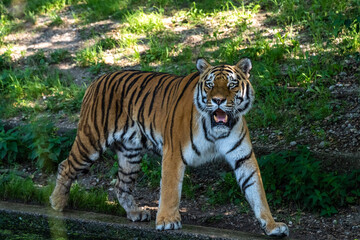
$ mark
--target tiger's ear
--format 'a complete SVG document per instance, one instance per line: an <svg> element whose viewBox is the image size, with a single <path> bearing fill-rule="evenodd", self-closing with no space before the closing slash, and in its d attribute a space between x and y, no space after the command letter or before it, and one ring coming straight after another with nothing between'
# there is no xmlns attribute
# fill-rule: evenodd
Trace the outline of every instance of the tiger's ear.
<svg viewBox="0 0 360 240"><path fill-rule="evenodd" d="M199 72L202 74L205 70L211 66L204 58L198 58L196 62L196 66Z"/></svg>
<svg viewBox="0 0 360 240"><path fill-rule="evenodd" d="M251 60L247 58L244 58L240 60L236 65L236 67L238 67L249 79L250 73L251 68L252 70L252 65Z"/></svg>

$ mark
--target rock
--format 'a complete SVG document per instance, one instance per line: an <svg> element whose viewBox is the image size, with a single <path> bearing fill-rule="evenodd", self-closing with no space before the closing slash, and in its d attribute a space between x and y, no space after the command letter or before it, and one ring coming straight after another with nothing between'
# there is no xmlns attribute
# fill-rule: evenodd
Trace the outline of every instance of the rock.
<svg viewBox="0 0 360 240"><path fill-rule="evenodd" d="M324 148L325 146L325 141L321 141L323 142L320 142L319 147L320 148Z"/></svg>
<svg viewBox="0 0 360 240"><path fill-rule="evenodd" d="M329 90L332 91L334 90L335 86L333 85L329 87Z"/></svg>
<svg viewBox="0 0 360 240"><path fill-rule="evenodd" d="M340 77L344 77L348 75L347 74L346 72L340 72L339 75Z"/></svg>
<svg viewBox="0 0 360 240"><path fill-rule="evenodd" d="M291 143L290 141L290 146L293 147L297 145L297 142L296 141L292 141Z"/></svg>

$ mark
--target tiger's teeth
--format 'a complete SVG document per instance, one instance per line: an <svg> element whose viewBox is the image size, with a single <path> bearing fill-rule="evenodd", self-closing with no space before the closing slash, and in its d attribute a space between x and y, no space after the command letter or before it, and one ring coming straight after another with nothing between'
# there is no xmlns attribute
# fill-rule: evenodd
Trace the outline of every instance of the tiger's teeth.
<svg viewBox="0 0 360 240"><path fill-rule="evenodd" d="M216 115L213 115L214 117L215 122L218 122L219 121Z"/></svg>
<svg viewBox="0 0 360 240"><path fill-rule="evenodd" d="M224 123L227 123L228 121L228 115L226 114Z"/></svg>

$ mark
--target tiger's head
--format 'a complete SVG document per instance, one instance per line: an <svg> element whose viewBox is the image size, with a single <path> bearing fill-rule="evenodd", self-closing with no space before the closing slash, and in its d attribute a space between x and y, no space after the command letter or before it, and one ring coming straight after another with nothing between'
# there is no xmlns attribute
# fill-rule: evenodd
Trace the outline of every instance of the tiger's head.
<svg viewBox="0 0 360 240"><path fill-rule="evenodd" d="M211 66L205 59L201 58L196 61L197 68L200 73L199 81L195 90L194 101L197 108L203 117L211 121L211 128L218 132L230 131L240 117L249 111L254 101L254 91L249 79L250 74L249 73L252 67L251 61L247 58L241 59L235 66L225 65Z"/></svg>

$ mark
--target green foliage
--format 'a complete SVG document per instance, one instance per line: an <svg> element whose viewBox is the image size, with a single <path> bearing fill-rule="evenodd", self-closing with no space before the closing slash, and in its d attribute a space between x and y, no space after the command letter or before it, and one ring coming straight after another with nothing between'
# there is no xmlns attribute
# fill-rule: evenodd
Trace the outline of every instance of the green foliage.
<svg viewBox="0 0 360 240"><path fill-rule="evenodd" d="M12 172L0 174L0 200L14 200L26 203L32 203L49 206L49 198L54 188L54 184L49 184L45 186L36 186L31 178L24 178L19 176ZM71 187L68 203L68 207L73 208L71 209L87 210L117 215L125 215L124 209L116 202L109 202L106 192L102 189L91 189L88 191L81 187L77 184L73 184L72 189Z"/></svg>
<svg viewBox="0 0 360 240"><path fill-rule="evenodd" d="M140 165L141 165L141 169L143 173L143 177L140 181L141 183L149 186L155 188L153 187L157 187L160 185L161 175L161 159L154 157L150 157L149 155L145 154Z"/></svg>
<svg viewBox="0 0 360 240"><path fill-rule="evenodd" d="M52 123L48 123L42 120L35 121L31 124L14 128L6 132L3 128L0 131L0 137L1 141L0 148L1 152L0 157L0 165L7 164L21 163L21 162L29 160L35 161L37 166L44 171L54 171L59 163L66 158L74 139L74 133L70 133L63 136L56 136L56 130Z"/></svg>
<svg viewBox="0 0 360 240"><path fill-rule="evenodd" d="M163 31L165 28L164 24L161 18L162 18L162 10L158 13L154 12L150 13L146 13L142 10L139 10L133 13L128 13L126 16L126 20L129 24L128 30L131 32L136 33L144 33L149 34L152 32L156 32Z"/></svg>
<svg viewBox="0 0 360 240"><path fill-rule="evenodd" d="M4 117L14 116L20 113L24 116L29 115L47 110L57 113L61 110L67 113L74 113L80 110L81 100L85 90L85 86L78 86L74 84L69 76L57 70L49 69L44 52L41 51L33 56L28 61L33 63L38 62L40 66L22 69L16 68L4 69L0 74L0 92L2 96L0 99L0 109ZM66 53L59 52L61 54L52 54L51 57L56 62L66 56Z"/></svg>
<svg viewBox="0 0 360 240"><path fill-rule="evenodd" d="M50 27L51 26L59 26L64 23L63 22L63 21L59 15L55 13L54 13L50 15L51 19Z"/></svg>
<svg viewBox="0 0 360 240"><path fill-rule="evenodd" d="M151 49L147 50L145 54L141 56L141 61L146 64L148 64L152 62L159 62L157 61L164 62L164 63L170 61L169 56L170 58L173 48L174 50L174 45L173 41L170 41L175 39L175 36L172 34L164 33L162 37L155 36L151 36L149 40L150 40L149 44L150 48Z"/></svg>
<svg viewBox="0 0 360 240"><path fill-rule="evenodd" d="M218 204L223 204L231 202L231 203L240 204L240 203L245 201L244 197L243 196L237 183L233 173L229 172L224 172L220 174L220 180L216 181L213 185L209 186L206 194L209 198L208 202L213 205Z"/></svg>
<svg viewBox="0 0 360 240"><path fill-rule="evenodd" d="M117 18L122 18L125 10L128 5L131 1L129 0L107 0L105 4L104 5L104 1L100 0L86 0L84 6L87 10L83 15L83 18L90 22L98 20L106 19L110 17ZM91 11L89 11L90 8Z"/></svg>
<svg viewBox="0 0 360 240"><path fill-rule="evenodd" d="M351 204L359 201L360 197L359 184L360 186L360 170L355 170L347 174L338 174L336 171L332 172L323 172L320 161L313 158L306 147L299 147L297 151L283 151L278 153L274 153L263 157L258 160L264 184L269 202L276 205L284 202L282 201L294 202L300 206L310 210L319 210L322 215L330 215L337 212L336 208L347 204Z"/></svg>
<svg viewBox="0 0 360 240"><path fill-rule="evenodd" d="M8 69L10 68L12 64L12 60L11 53L12 53L10 49L9 49L4 52L4 53L0 55L0 69Z"/></svg>
<svg viewBox="0 0 360 240"><path fill-rule="evenodd" d="M5 173L0 175L0 199L5 200L15 200L20 201L26 203L35 203L45 205L49 205L48 200L52 190L53 186L49 185L45 187L40 188L35 186L31 178L23 178L13 173Z"/></svg>
<svg viewBox="0 0 360 240"><path fill-rule="evenodd" d="M68 206L73 209L85 210L89 210L97 212L108 213L116 215L125 215L125 210L120 206L118 202L111 203L108 199L108 194L102 189L94 189L86 190L77 184L73 184L70 191Z"/></svg>
<svg viewBox="0 0 360 240"><path fill-rule="evenodd" d="M84 67L95 66L99 64L103 64L103 51L101 46L95 46L97 45L90 47L86 47L86 48L77 52L76 55L75 60L79 66Z"/></svg>
<svg viewBox="0 0 360 240"><path fill-rule="evenodd" d="M66 61L71 59L70 51L62 49L58 49L51 53L50 54L50 59L51 57L50 63L55 64L57 64L66 60Z"/></svg>
<svg viewBox="0 0 360 240"><path fill-rule="evenodd" d="M18 148L18 141L19 133L15 130L17 129L12 129L6 132L5 132L4 128L0 129L0 163L2 163L4 159L10 164L15 162L16 161L19 149Z"/></svg>
<svg viewBox="0 0 360 240"><path fill-rule="evenodd" d="M25 11L27 12L40 13L46 13L50 11L56 10L60 10L64 8L66 5L75 4L76 4L80 1L78 0L37 0L35 1L26 1Z"/></svg>
<svg viewBox="0 0 360 240"><path fill-rule="evenodd" d="M359 189L360 183L360 170L355 170L347 174L340 174L336 172L324 172L321 167L321 162L313 158L306 147L302 146L295 151L284 151L264 156L258 160L265 190L269 204L277 207L286 203L292 202L301 208L313 211L319 211L321 215L331 215L337 212L337 208L350 204L354 204L360 202L360 193ZM207 195L211 204L222 204L232 202L238 204L244 202L245 200L232 173L222 173L220 180L208 188Z"/></svg>

